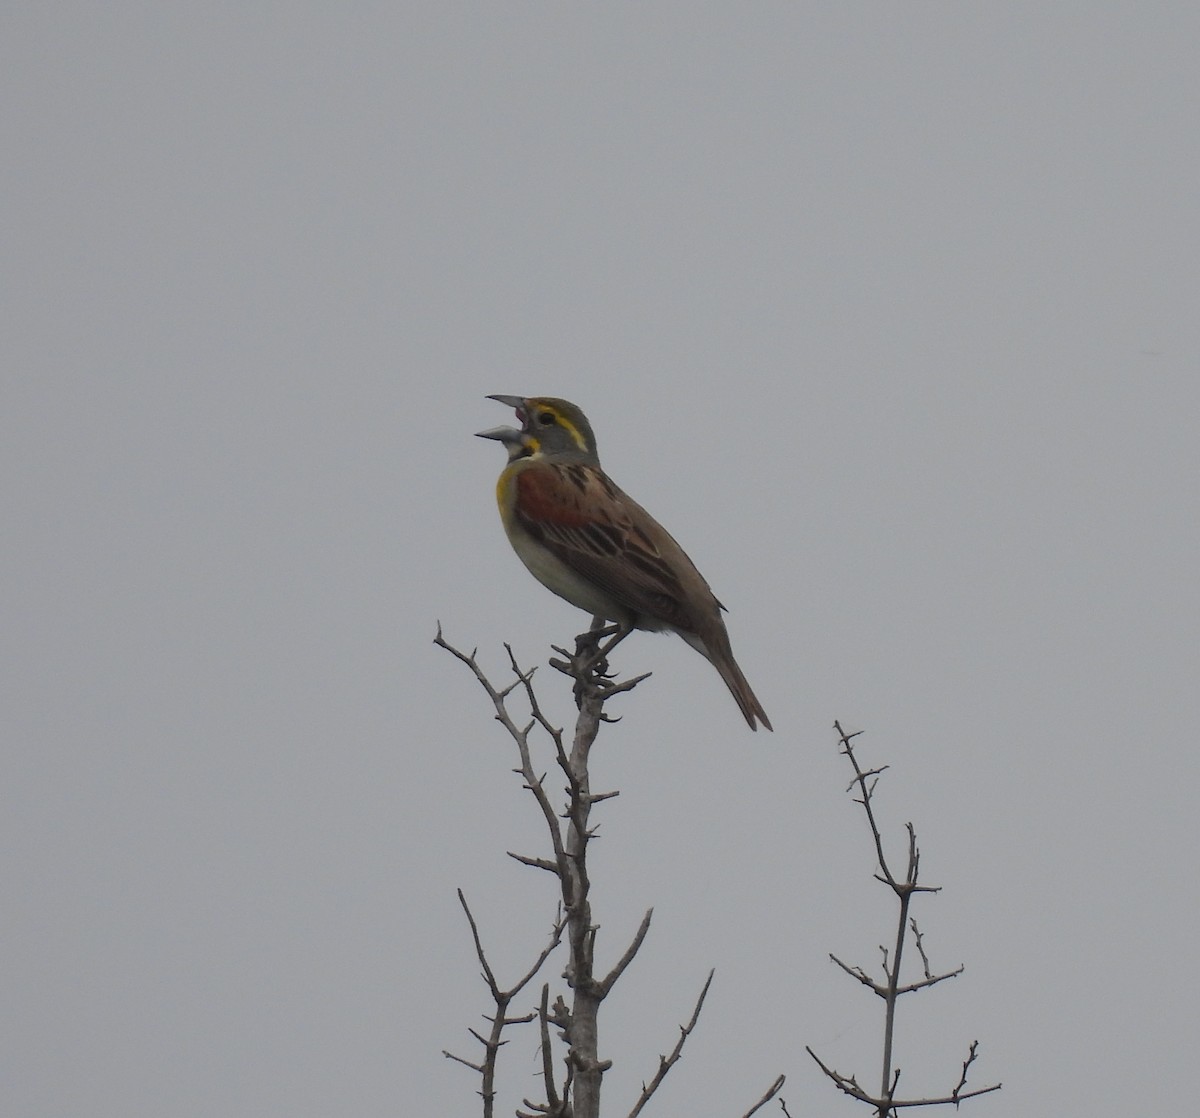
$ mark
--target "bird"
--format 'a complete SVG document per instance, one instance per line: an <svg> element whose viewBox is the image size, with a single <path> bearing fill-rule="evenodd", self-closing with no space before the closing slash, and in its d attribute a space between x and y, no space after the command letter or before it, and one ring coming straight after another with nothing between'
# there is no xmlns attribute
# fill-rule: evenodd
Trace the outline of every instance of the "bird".
<svg viewBox="0 0 1200 1118"><path fill-rule="evenodd" d="M499 426L476 434L503 443L509 458L498 480L496 495L502 522L511 545L530 572L549 590L577 607L616 624L624 634L633 629L675 632L713 664L734 698L751 729L773 726L734 658L720 603L682 547L643 507L621 490L602 469L591 424L579 407L561 398L490 395L491 399L514 409L521 428Z"/></svg>

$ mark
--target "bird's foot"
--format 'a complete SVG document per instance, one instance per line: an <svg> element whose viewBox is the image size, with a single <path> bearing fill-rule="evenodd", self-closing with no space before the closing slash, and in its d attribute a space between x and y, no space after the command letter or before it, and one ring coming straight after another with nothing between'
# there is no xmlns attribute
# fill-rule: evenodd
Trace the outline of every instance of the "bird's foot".
<svg viewBox="0 0 1200 1118"><path fill-rule="evenodd" d="M613 691L612 679L613 675L608 666L608 655L632 630L632 626L619 624L605 625L602 618L595 618L592 629L577 636L574 654L558 647L554 648L564 659L551 661L551 665L574 679L573 692L577 707L581 708L589 696L603 698Z"/></svg>

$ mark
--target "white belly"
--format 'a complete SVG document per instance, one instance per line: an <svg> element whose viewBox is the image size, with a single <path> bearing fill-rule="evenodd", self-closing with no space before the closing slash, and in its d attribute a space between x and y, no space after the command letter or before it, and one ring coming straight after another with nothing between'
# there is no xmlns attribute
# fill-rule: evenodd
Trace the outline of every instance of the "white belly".
<svg viewBox="0 0 1200 1118"><path fill-rule="evenodd" d="M509 536L513 548L531 573L550 591L591 615L600 615L611 621L626 623L631 622L630 611L616 602L601 589L579 575L551 553L522 534L513 532Z"/></svg>

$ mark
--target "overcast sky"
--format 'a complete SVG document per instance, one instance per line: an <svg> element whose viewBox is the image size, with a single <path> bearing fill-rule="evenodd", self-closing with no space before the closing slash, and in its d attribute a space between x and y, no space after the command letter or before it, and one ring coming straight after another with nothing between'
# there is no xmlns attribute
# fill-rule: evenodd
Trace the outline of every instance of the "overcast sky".
<svg viewBox="0 0 1200 1118"><path fill-rule="evenodd" d="M531 665L587 622L529 578L503 538L492 497L503 454L472 434L509 418L485 393L562 395L585 408L609 473L677 536L727 606L733 647L777 731L752 735L712 668L676 638L635 635L619 651L622 672L653 671L596 746L593 785L622 792L600 808L592 877L600 964L616 959L650 904L654 926L601 1018L606 1103L623 1115L676 1037L710 966L718 972L703 1017L655 1113L739 1116L781 1071L792 1115L851 1113L803 1050L875 1082L881 1007L827 958L874 966L893 926L830 725L860 728L863 761L888 765L877 807L898 856L912 819L927 881L945 888L916 906L933 966L965 975L902 1004L897 1058L912 1094L952 1088L970 1039L982 1043L974 1083L1004 1081L971 1115L1163 1114L1188 1105L1197 1040L1200 471L1200 7L1071 1L1042 4L50 4L9 6L0 36L4 258L2 461L5 537L1 1110L19 1118L478 1114L477 1081L440 1051L468 1054L488 1001L454 889L466 890L502 978L526 967L554 916L554 883L503 852L545 853L538 817L478 685L432 641L437 625L503 679L505 640ZM501 1114L537 1089L536 1037L527 1029L506 1048ZM570 688L540 672L547 710L569 722Z"/></svg>

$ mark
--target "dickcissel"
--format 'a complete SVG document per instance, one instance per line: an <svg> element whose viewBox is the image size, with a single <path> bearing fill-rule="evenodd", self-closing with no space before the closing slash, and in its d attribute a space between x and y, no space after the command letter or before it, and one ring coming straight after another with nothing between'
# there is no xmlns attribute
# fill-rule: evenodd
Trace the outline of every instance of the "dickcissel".
<svg viewBox="0 0 1200 1118"><path fill-rule="evenodd" d="M753 730L757 721L770 730L772 725L736 662L721 612L724 608L682 548L649 513L614 484L600 466L594 433L580 408L560 398L494 395L488 397L514 409L522 428L500 427L477 433L505 444L509 460L496 485L499 510L509 541L530 572L551 591L581 609L614 622L625 629L676 632L715 666Z"/></svg>

